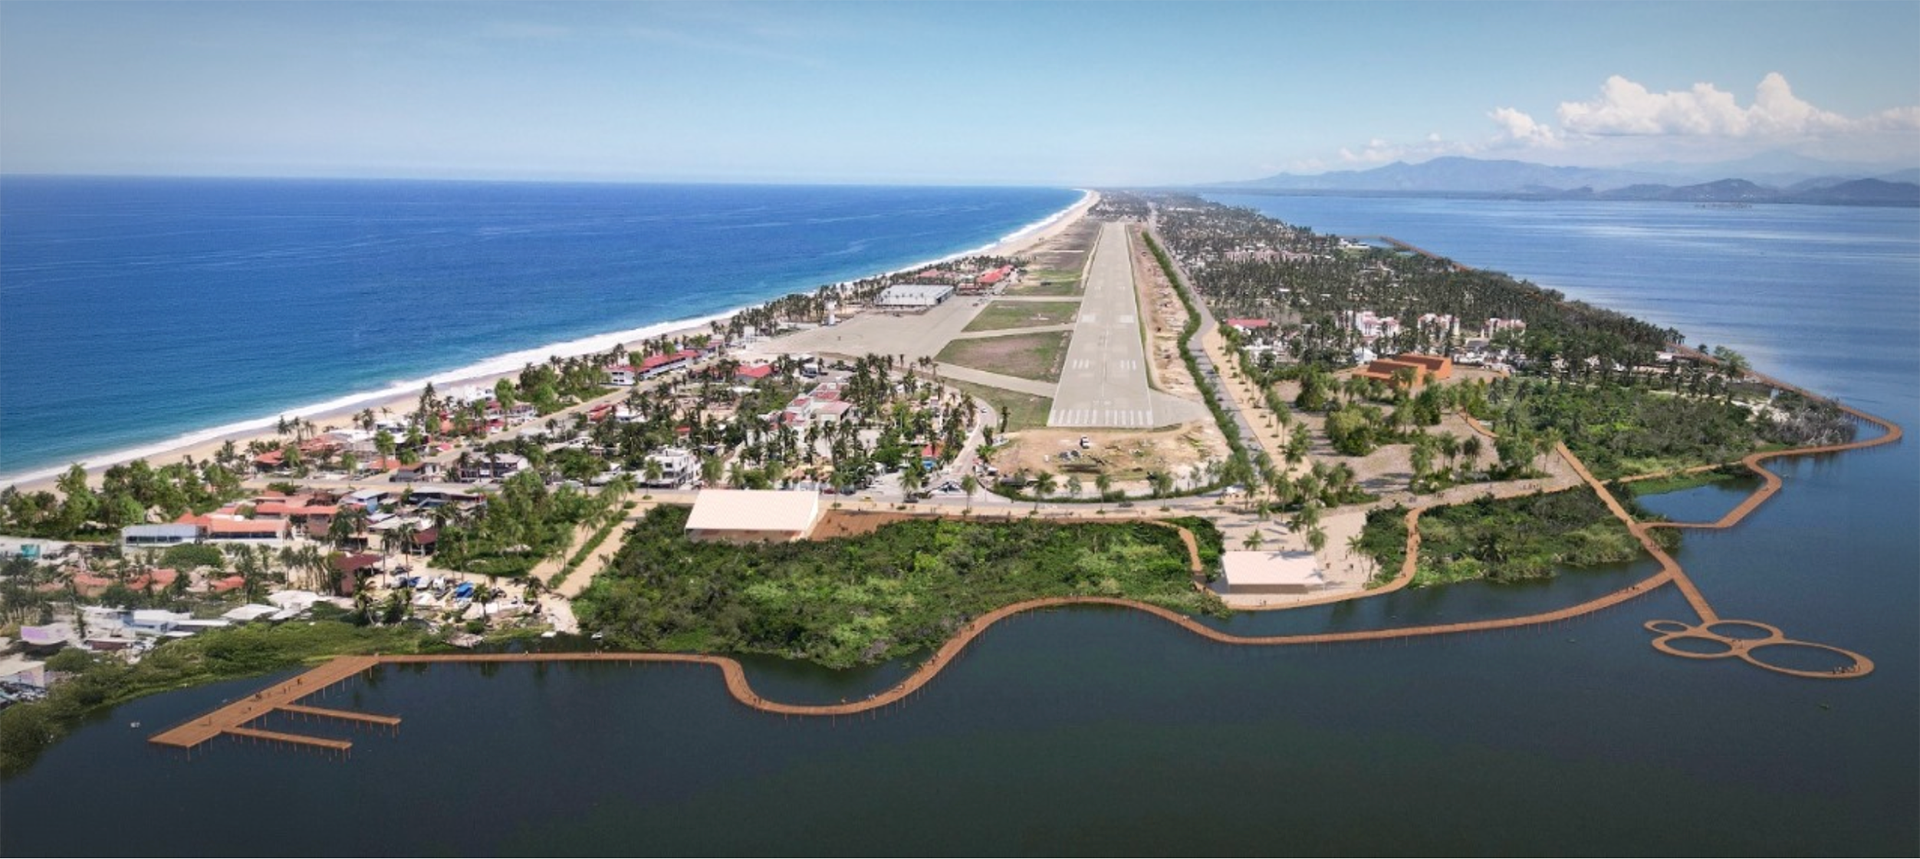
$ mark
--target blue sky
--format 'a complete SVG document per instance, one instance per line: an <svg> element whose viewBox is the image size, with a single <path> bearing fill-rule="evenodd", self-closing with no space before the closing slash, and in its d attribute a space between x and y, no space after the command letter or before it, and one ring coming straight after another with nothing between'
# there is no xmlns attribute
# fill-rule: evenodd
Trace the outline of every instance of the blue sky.
<svg viewBox="0 0 1920 859"><path fill-rule="evenodd" d="M1586 165L1719 160L1784 150L1827 159L1920 164L1920 3L890 4L34 3L0 2L0 171L19 173L360 176L696 181L1056 184L1159 184L1353 168L1450 154Z"/></svg>

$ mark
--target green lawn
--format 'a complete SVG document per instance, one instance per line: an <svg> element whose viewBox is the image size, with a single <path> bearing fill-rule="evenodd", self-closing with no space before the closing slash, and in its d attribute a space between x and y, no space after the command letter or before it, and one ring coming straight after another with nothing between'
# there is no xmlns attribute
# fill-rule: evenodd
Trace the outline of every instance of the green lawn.
<svg viewBox="0 0 1920 859"><path fill-rule="evenodd" d="M987 404L1007 416L1006 431L1012 432L1045 426L1051 409L1051 398L993 387L943 378L943 383L969 393L977 400Z"/></svg>
<svg viewBox="0 0 1920 859"><path fill-rule="evenodd" d="M1058 382L1070 333L1062 331L1025 334L986 338L954 340L936 356L938 361L975 369L1038 381Z"/></svg>
<svg viewBox="0 0 1920 859"><path fill-rule="evenodd" d="M970 332L1025 328L1064 324L1074 321L1079 308L1078 302L1019 302L997 301L990 304L979 313L964 330Z"/></svg>
<svg viewBox="0 0 1920 859"><path fill-rule="evenodd" d="M1020 283L1007 288L1004 294L1016 296L1071 296L1080 295L1083 291L1083 284L1077 271L1070 271L1047 269L1029 270L1022 278Z"/></svg>

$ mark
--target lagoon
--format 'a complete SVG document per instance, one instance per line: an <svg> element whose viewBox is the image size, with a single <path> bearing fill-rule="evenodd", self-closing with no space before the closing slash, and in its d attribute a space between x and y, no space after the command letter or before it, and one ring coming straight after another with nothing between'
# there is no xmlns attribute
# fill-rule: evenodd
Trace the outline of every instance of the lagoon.
<svg viewBox="0 0 1920 859"><path fill-rule="evenodd" d="M734 704L711 669L675 666L392 666L330 699L334 705L405 716L399 738L359 735L350 762L222 742L190 763L146 746L147 734L266 682L244 681L137 700L79 731L7 783L0 852L76 854L605 853L1514 853L1912 853L1920 843L1920 565L1920 456L1908 443L1835 456L1772 462L1787 488L1731 531L1690 533L1676 556L1723 616L1774 623L1792 637L1859 650L1879 664L1866 678L1825 682L1770 674L1735 662L1678 660L1653 651L1643 622L1692 616L1673 588L1554 627L1379 644L1267 649L1215 646L1137 612L1083 608L1022 617L994 629L905 707L856 721L781 720ZM1914 211L1785 206L1713 211L1652 204L1224 197L1327 232L1384 234L1625 311L1749 353L1758 370L1826 392L1908 426L1920 426L1920 219ZM1631 569L1566 574L1553 584L1502 588L1482 584L1400 594L1378 604L1231 619L1233 633L1376 626L1534 611L1637 574ZM889 686L899 665L848 675L756 659L748 673L767 696L827 702ZM1662 513L1710 518L1733 501L1714 485L1644 500ZM114 826L81 824L106 812Z"/></svg>

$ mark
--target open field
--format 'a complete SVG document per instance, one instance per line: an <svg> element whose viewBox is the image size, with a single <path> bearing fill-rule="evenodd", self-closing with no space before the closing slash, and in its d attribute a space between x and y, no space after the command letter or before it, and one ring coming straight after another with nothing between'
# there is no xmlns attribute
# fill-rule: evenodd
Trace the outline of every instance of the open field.
<svg viewBox="0 0 1920 859"><path fill-rule="evenodd" d="M1091 218L1080 218L1046 242L1030 250L1026 255L1031 260L1029 271L1042 271L1070 273L1077 279L1080 272L1084 270L1088 258L1099 236L1101 223Z"/></svg>
<svg viewBox="0 0 1920 859"><path fill-rule="evenodd" d="M1003 293L1009 296L1030 297L1078 296L1084 291L1079 270L1030 269L1017 284L1007 287Z"/></svg>
<svg viewBox="0 0 1920 859"><path fill-rule="evenodd" d="M1038 381L1058 381L1070 334L1064 331L1035 333L953 341L940 351L936 360L964 367Z"/></svg>
<svg viewBox="0 0 1920 859"><path fill-rule="evenodd" d="M996 411L1006 415L1005 432L1015 432L1045 426L1052 399L1033 394L946 378L942 383L970 394L977 400L993 407Z"/></svg>
<svg viewBox="0 0 1920 859"><path fill-rule="evenodd" d="M986 306L963 331L969 332L1038 327L1071 323L1079 312L1078 302L1015 302L997 301Z"/></svg>

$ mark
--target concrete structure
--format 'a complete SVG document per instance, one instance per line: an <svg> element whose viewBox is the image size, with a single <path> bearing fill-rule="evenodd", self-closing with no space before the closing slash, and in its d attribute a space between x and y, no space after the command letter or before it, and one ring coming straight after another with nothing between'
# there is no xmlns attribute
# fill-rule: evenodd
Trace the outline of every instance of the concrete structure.
<svg viewBox="0 0 1920 859"><path fill-rule="evenodd" d="M735 542L786 542L805 538L812 530L820 515L819 496L811 491L703 489L698 495L686 525L689 539Z"/></svg>
<svg viewBox="0 0 1920 859"><path fill-rule="evenodd" d="M931 308L944 302L954 295L955 289L952 285L932 284L903 284L890 287L881 292L874 302L875 306L884 308L907 309Z"/></svg>
<svg viewBox="0 0 1920 859"><path fill-rule="evenodd" d="M200 528L191 524L162 524L160 525L134 525L123 528L121 534L122 545L127 548L163 547L198 542L200 538Z"/></svg>
<svg viewBox="0 0 1920 859"><path fill-rule="evenodd" d="M700 471L700 458L690 450L674 447L667 447L646 455L646 460L658 465L660 472L659 479L648 479L645 469L638 473L640 485L651 487L677 487L698 478Z"/></svg>
<svg viewBox="0 0 1920 859"><path fill-rule="evenodd" d="M1327 584L1314 556L1308 552L1227 551L1222 553L1223 579L1228 594L1237 595L1263 594L1295 595L1308 593Z"/></svg>
<svg viewBox="0 0 1920 859"><path fill-rule="evenodd" d="M1085 291L1057 385L1035 391L1023 386L1031 383L1002 376L986 384L1053 397L1048 427L1147 428L1166 426L1208 417L1205 405L1151 389L1129 236L1123 223L1108 223L1104 224L1085 273ZM960 369L942 365L942 375L972 382Z"/></svg>

